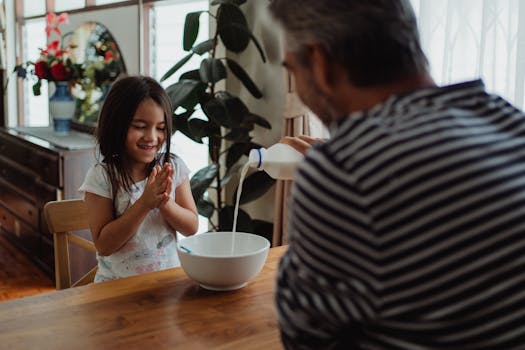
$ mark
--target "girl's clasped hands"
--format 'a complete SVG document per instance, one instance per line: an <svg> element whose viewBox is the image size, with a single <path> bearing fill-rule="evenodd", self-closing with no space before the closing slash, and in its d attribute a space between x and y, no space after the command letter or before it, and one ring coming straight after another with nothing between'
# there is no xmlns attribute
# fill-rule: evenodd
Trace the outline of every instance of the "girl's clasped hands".
<svg viewBox="0 0 525 350"><path fill-rule="evenodd" d="M169 200L172 189L172 185L174 170L171 164L165 163L163 166L157 165L153 168L147 180L146 186L141 198L142 201L145 206L150 209L158 208L165 204Z"/></svg>

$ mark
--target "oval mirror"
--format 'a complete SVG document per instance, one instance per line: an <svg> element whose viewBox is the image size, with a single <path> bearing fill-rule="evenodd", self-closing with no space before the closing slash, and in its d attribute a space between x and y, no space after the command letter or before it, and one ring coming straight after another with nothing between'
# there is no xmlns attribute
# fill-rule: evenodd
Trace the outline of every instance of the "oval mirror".
<svg viewBox="0 0 525 350"><path fill-rule="evenodd" d="M73 121L73 128L80 131L92 132L96 126L99 112L102 103L112 83L119 75L127 72L125 64L116 41L110 32L103 24L96 22L85 22L73 31L68 38L72 61L80 65L82 72L82 78L80 82L74 86L72 90L77 102L75 115Z"/></svg>

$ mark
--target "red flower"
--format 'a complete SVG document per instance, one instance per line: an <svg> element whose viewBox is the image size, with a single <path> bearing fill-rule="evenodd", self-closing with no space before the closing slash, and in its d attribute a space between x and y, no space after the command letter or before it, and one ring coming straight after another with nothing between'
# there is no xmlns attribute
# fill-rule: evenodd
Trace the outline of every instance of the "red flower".
<svg viewBox="0 0 525 350"><path fill-rule="evenodd" d="M104 55L104 62L108 62L112 60L114 57L114 56L112 51L106 51Z"/></svg>
<svg viewBox="0 0 525 350"><path fill-rule="evenodd" d="M35 68L34 66L36 76L41 79L49 79L50 75L50 71L48 66L46 62L44 61L37 61L35 64Z"/></svg>
<svg viewBox="0 0 525 350"><path fill-rule="evenodd" d="M64 64L63 62L53 62L51 66L51 76L52 76L54 80L61 81L66 81L70 78L71 72Z"/></svg>

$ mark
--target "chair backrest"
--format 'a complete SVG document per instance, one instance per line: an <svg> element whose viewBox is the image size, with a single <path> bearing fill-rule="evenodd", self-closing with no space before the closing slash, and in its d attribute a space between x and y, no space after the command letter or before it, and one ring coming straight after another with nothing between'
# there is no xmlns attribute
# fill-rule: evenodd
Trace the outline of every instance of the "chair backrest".
<svg viewBox="0 0 525 350"><path fill-rule="evenodd" d="M71 232L72 231L89 229L87 209L83 200L79 199L70 200L52 201L47 203L44 207L44 214L49 230L53 233L54 245L55 271L56 289L62 289L87 284L93 281L97 268L96 266L75 283L71 283L69 252L68 247L69 243L76 245L93 252L97 252L93 243Z"/></svg>

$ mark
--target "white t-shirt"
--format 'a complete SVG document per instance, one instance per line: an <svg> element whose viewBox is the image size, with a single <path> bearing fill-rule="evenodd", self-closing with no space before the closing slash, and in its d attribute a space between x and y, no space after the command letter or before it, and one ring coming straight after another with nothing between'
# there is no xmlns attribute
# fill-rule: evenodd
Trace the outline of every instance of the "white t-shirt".
<svg viewBox="0 0 525 350"><path fill-rule="evenodd" d="M108 256L100 256L97 252L98 268L94 282L99 282L154 271L180 266L176 250L176 234L165 221L161 214L159 209L153 209L147 215L134 236L118 251ZM87 173L84 181L79 190L83 195L88 192L107 198L112 199L112 189L107 172L103 164L97 163ZM148 179L133 184L131 194L119 189L115 203L117 216L119 216L141 196ZM172 154L172 164L174 171L171 198L175 200L175 190L187 177L190 171L181 158Z"/></svg>

